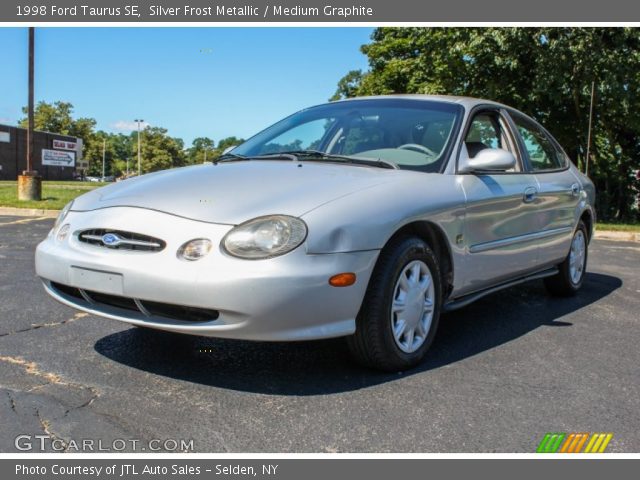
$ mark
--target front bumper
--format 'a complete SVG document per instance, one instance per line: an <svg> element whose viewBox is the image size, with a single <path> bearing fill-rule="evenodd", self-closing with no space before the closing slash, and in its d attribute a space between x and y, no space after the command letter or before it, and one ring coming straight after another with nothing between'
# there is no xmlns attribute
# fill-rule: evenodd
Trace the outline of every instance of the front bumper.
<svg viewBox="0 0 640 480"><path fill-rule="evenodd" d="M360 307L378 252L372 251L328 254L306 254L304 245L286 255L266 260L241 260L225 254L217 245L232 226L199 222L154 211L132 207L115 207L87 212L71 212L63 222L70 225L70 233L64 241L57 240L55 232L40 244L36 251L36 273L43 281L46 291L58 301L86 312L136 325L189 334L238 339L282 341L316 339L349 335L355 331L355 318ZM144 310L136 311L72 296L57 288L56 284L119 296L129 299L213 310L219 313L214 320L193 322L156 315ZM78 232L93 228L103 228L141 233L162 239L167 243L162 252L148 252L117 250L83 243L78 240ZM181 245L194 238L209 238L215 247L208 255L195 263L179 259L176 254ZM328 278L340 272L354 272L357 276L357 282L350 287L338 288L328 285ZM85 270L118 277L117 288L110 284L86 280L76 272Z"/></svg>

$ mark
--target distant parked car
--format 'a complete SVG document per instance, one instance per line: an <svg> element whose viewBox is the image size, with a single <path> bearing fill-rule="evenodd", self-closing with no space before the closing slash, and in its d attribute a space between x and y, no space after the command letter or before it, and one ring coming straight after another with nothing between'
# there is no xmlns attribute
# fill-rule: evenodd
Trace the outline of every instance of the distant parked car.
<svg viewBox="0 0 640 480"><path fill-rule="evenodd" d="M36 269L48 293L62 303L87 312L140 326L198 335L268 341L290 341L346 336L352 352L363 363L389 372L409 368L422 360L433 340L441 312L459 308L487 294L527 281L542 278L553 295L570 295L579 290L585 278L588 244L594 227L594 185L574 167L556 140L534 120L506 105L470 98L413 95L363 98L336 102L305 109L279 122L222 156L216 163L149 174L88 192L65 207L48 237L36 249Z"/></svg>

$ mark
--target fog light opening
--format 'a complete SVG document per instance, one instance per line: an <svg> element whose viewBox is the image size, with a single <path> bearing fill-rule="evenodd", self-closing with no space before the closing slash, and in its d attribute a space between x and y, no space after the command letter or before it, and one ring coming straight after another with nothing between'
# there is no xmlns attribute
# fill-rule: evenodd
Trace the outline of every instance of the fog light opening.
<svg viewBox="0 0 640 480"><path fill-rule="evenodd" d="M192 240L182 245L178 251L178 258L180 258L189 261L195 261L200 259L207 255L210 251L212 247L212 244L210 240L201 238Z"/></svg>
<svg viewBox="0 0 640 480"><path fill-rule="evenodd" d="M356 274L351 272L343 272L330 277L329 282L330 285L336 287L345 287L353 285L356 281Z"/></svg>

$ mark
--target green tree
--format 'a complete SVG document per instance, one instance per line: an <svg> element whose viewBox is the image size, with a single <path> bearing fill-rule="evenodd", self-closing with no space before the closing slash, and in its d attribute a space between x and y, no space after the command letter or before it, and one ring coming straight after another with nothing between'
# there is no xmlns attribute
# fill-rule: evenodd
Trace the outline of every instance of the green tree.
<svg viewBox="0 0 640 480"><path fill-rule="evenodd" d="M213 153L213 158L218 158L227 148L239 145L245 141L245 140L234 136L230 136L220 140L217 145Z"/></svg>
<svg viewBox="0 0 640 480"><path fill-rule="evenodd" d="M598 204L599 216L604 219L639 220L636 197L640 185L633 175L640 166L640 98L640 30L632 28L379 28L374 31L371 42L361 48L369 61L369 72L349 72L339 83L334 99L374 94L415 93L466 95L492 99L515 107L539 120L562 144L575 162L584 170L591 84L595 82L596 90L589 173L599 191Z"/></svg>
<svg viewBox="0 0 640 480"><path fill-rule="evenodd" d="M84 147L84 160L89 162L89 169L88 174L92 176L102 176L103 141L104 141L105 165L105 175L113 175L113 161L116 157L116 153L112 141L111 135L103 131L99 131L91 135L90 141L87 142Z"/></svg>
<svg viewBox="0 0 640 480"><path fill-rule="evenodd" d="M73 105L68 102L58 101L53 103L39 102L34 112L34 121L36 130L45 131L82 138L84 143L83 158L89 162L89 175L102 176L102 162L103 142L106 142L105 155L105 174L119 176L127 173L127 161L129 174L137 174L137 131L130 134L112 134L102 131L94 132L96 121L91 118L73 118ZM215 158L218 154L212 140L204 138L194 140L194 146L185 152L183 140L169 136L166 129L158 127L147 127L141 134L141 166L142 174L163 169L182 166L191 162L190 154L199 151L202 156L205 144L211 153L211 158ZM27 118L22 118L19 126L26 127L28 122ZM23 112L27 114L27 109L23 107Z"/></svg>
<svg viewBox="0 0 640 480"><path fill-rule="evenodd" d="M36 130L49 132L78 137L86 141L92 135L96 122L94 118L82 118L74 119L72 115L73 113L73 105L67 102L57 101L52 104L42 101L37 104L34 113L34 126ZM25 129L28 125L28 118L26 117L20 120L19 125ZM28 111L27 107L23 107L23 113L26 115Z"/></svg>
<svg viewBox="0 0 640 480"><path fill-rule="evenodd" d="M107 133L103 131L98 131L93 134L85 144L84 151L84 159L89 162L89 168L88 175L93 176L102 176L102 166L103 140L105 148L105 176L120 176L126 173L126 161L128 157L130 161L129 169L134 172L137 168L137 162L134 166L134 161L137 157L137 147L136 138L128 135ZM136 157L132 157L132 149L135 149Z"/></svg>
<svg viewBox="0 0 640 480"><path fill-rule="evenodd" d="M338 87L334 95L329 99L333 101L342 98L348 98L356 96L362 80L363 74L361 70L351 70L338 82Z"/></svg>
<svg viewBox="0 0 640 480"><path fill-rule="evenodd" d="M159 127L153 127L147 126L141 133L141 170L142 174L181 166L185 165L185 158L184 145L181 139L170 137L166 129ZM130 148L129 152L130 158L134 160L130 165L130 172L133 173L137 172L137 132L132 132L130 138Z"/></svg>
<svg viewBox="0 0 640 480"><path fill-rule="evenodd" d="M73 107L72 103L59 101L52 103L41 101L36 106L34 110L34 126L35 130L61 134L77 137L83 139L83 158L85 158L87 150L93 140L96 120L92 118L73 118ZM28 128L28 116L19 121L19 127ZM22 111L26 116L28 113L28 107L23 107Z"/></svg>
<svg viewBox="0 0 640 480"><path fill-rule="evenodd" d="M213 160L215 156L215 141L207 137L198 137L193 140L192 145L186 152L186 164L199 164L204 162L205 158L209 161Z"/></svg>

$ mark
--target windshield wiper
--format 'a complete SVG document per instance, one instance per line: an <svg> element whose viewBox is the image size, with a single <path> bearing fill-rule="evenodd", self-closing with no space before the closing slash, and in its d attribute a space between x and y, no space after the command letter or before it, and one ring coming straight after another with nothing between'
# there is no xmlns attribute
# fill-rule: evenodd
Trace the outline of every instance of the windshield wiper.
<svg viewBox="0 0 640 480"><path fill-rule="evenodd" d="M297 154L293 152L273 152L275 153L264 154L252 156L249 156L248 159L255 159L259 160L264 159L268 160L269 159L285 159L293 161L299 161L299 158Z"/></svg>
<svg viewBox="0 0 640 480"><path fill-rule="evenodd" d="M337 162L366 165L373 165L380 168L395 169L399 168L395 163L386 160L380 159L330 154L317 150L309 149L304 150L298 150L281 152L277 152L266 154L246 156L232 153L227 153L219 157L214 163L229 161L266 160L275 159L285 159L297 162L307 159L318 159L322 161L333 162Z"/></svg>
<svg viewBox="0 0 640 480"><path fill-rule="evenodd" d="M291 153L285 152L281 153L276 151L275 153L258 155L252 155L248 156L230 153L225 154L220 156L214 163L229 161L243 161L256 160L279 159L285 159L293 161L299 161L299 158L295 155Z"/></svg>
<svg viewBox="0 0 640 480"><path fill-rule="evenodd" d="M214 161L211 163L216 164L225 161L232 161L245 160L249 159L245 156L237 154L231 153L227 153L223 154Z"/></svg>
<svg viewBox="0 0 640 480"><path fill-rule="evenodd" d="M280 155L290 155L298 158L303 157L319 159L325 161L342 162L347 163L369 165L373 165L382 168L398 169L399 167L393 162L385 160L379 158L375 159L371 158L331 154L317 150L307 149L305 150L299 150L283 152L279 152Z"/></svg>

